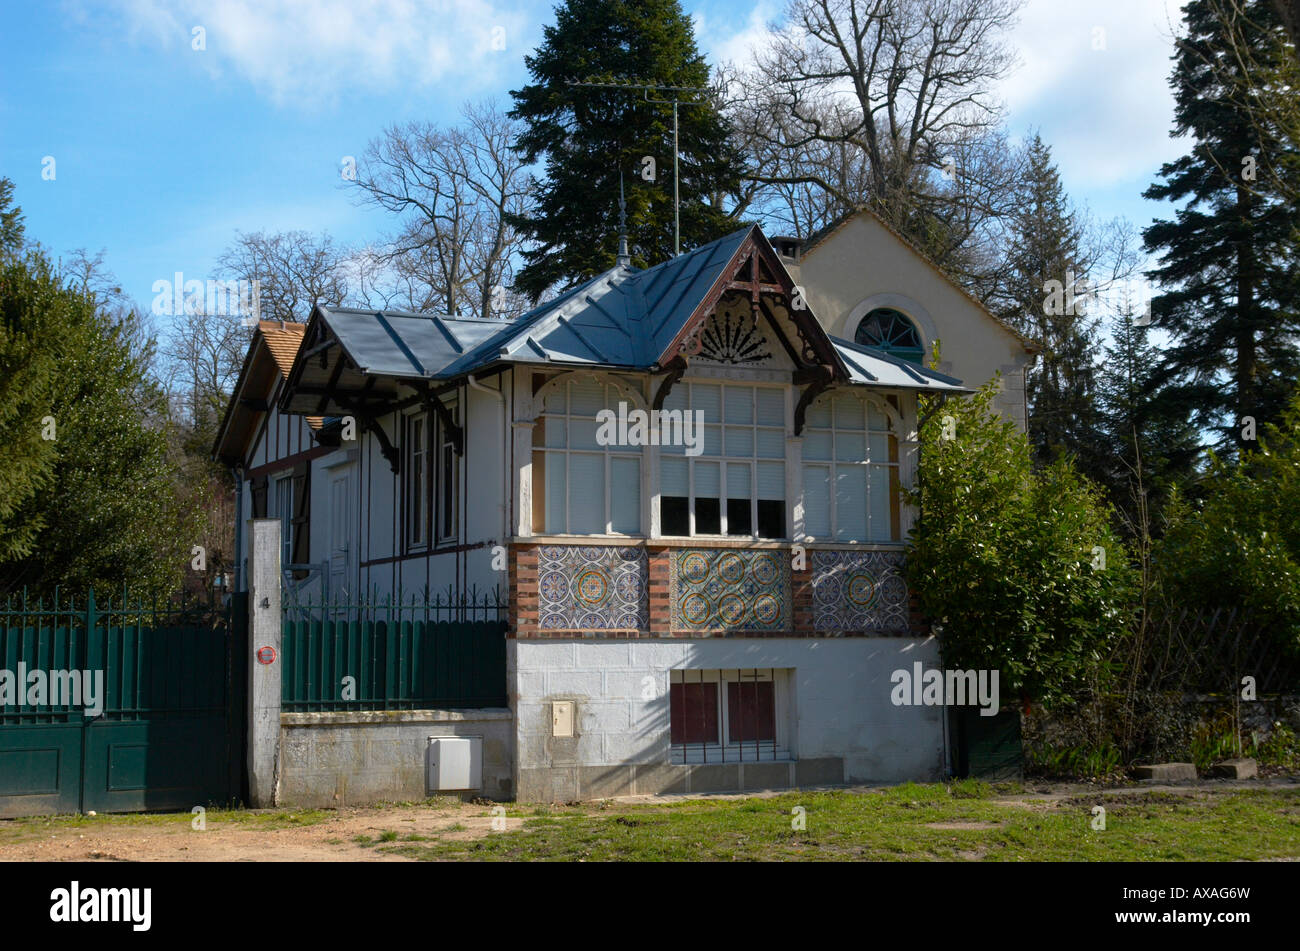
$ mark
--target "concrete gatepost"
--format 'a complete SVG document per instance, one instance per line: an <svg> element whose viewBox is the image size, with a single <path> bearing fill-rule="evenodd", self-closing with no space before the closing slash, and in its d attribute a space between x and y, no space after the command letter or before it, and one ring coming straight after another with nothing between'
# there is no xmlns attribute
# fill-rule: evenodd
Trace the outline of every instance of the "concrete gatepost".
<svg viewBox="0 0 1300 951"><path fill-rule="evenodd" d="M248 591L250 646L253 653L249 667L248 700L248 764L250 806L256 808L272 807L277 797L277 774L280 738L282 617L281 610L281 525L278 519L249 519Z"/></svg>

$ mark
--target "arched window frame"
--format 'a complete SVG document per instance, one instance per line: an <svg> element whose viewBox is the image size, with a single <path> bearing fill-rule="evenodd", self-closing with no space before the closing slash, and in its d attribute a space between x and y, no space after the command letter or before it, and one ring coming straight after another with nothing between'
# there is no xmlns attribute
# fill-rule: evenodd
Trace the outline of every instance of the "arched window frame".
<svg viewBox="0 0 1300 951"><path fill-rule="evenodd" d="M858 329L863 321L872 311L884 308L898 311L910 320L917 332L923 352L920 363L925 364L933 355L934 342L939 336L936 324L926 308L918 301L906 295L892 292L885 292L872 295L859 302L843 319L839 325L838 336L849 341L855 341Z"/></svg>

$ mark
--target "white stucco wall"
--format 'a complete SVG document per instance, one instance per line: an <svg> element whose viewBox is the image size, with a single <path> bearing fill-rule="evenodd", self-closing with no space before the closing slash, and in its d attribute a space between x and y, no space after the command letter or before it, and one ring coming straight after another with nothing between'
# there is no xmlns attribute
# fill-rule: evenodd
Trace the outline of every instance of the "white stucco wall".
<svg viewBox="0 0 1300 951"><path fill-rule="evenodd" d="M803 288L810 307L828 333L852 341L861 318L874 307L892 307L910 316L922 335L927 365L931 359L936 338L940 343L940 370L958 378L974 390L1002 372L1003 389L996 402L998 410L1024 427L1026 420L1024 397L1024 369L1031 359L1020 340L869 214L863 213L851 219L804 254L798 264L785 263L792 276Z"/></svg>
<svg viewBox="0 0 1300 951"><path fill-rule="evenodd" d="M511 700L516 716L516 746L521 798L536 798L538 788L562 788L544 774L555 770L578 777L577 798L587 798L582 779L592 768L627 764L670 765L669 679L671 669L791 668L787 686L791 711L791 754L796 760L843 759L843 773L835 782L890 782L937 779L943 774L944 754L942 707L894 706L890 700L892 671L922 662L928 669L940 665L935 638L731 638L712 639L578 640L511 640L507 651ZM552 737L551 701L575 701L575 738ZM646 676L653 679L653 699L642 699Z"/></svg>

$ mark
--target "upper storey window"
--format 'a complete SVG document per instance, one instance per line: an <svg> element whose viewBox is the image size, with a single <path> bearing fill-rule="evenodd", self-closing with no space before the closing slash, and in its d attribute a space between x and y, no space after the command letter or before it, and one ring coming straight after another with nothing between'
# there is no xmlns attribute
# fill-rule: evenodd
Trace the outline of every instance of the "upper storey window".
<svg viewBox="0 0 1300 951"><path fill-rule="evenodd" d="M855 343L882 350L901 359L920 365L924 354L924 350L919 333L910 319L900 311L890 308L876 308L868 313L859 324L855 334Z"/></svg>

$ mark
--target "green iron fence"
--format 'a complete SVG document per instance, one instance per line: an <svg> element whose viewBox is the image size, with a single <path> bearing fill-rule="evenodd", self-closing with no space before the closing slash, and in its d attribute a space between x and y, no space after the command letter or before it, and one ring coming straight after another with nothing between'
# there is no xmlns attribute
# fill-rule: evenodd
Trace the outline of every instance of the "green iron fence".
<svg viewBox="0 0 1300 951"><path fill-rule="evenodd" d="M498 588L483 594L474 589L462 593L397 595L365 602L315 601L284 606L281 709L287 712L505 707L507 703L506 668L507 604Z"/></svg>
<svg viewBox="0 0 1300 951"><path fill-rule="evenodd" d="M84 598L65 597L56 590L48 600L11 595L0 607L0 816L84 810L123 811L188 807L196 803L223 802L238 794L243 720L242 685L234 674L237 659L229 612L210 602L156 603L88 591Z"/></svg>

